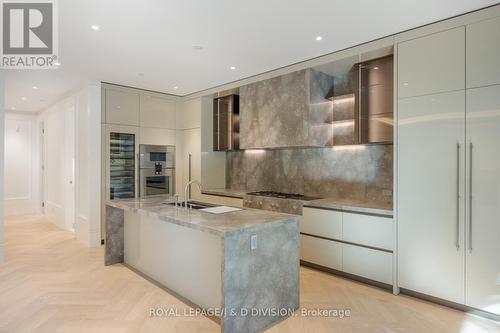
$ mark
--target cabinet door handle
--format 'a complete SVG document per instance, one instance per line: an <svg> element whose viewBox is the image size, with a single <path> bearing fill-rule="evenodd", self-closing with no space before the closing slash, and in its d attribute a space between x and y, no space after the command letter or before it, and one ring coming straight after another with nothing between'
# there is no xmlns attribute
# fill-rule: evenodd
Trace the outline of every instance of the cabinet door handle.
<svg viewBox="0 0 500 333"><path fill-rule="evenodd" d="M457 143L457 175L456 182L457 192L456 213L456 219L455 240L455 245L457 250L461 249L460 248L459 239L460 217L460 143Z"/></svg>
<svg viewBox="0 0 500 333"><path fill-rule="evenodd" d="M469 164L470 162L469 169L469 252L473 253L472 252L473 248L472 242L473 222L472 201L473 195L472 193L473 189L472 184L473 186L473 144L474 143L470 142L470 151Z"/></svg>

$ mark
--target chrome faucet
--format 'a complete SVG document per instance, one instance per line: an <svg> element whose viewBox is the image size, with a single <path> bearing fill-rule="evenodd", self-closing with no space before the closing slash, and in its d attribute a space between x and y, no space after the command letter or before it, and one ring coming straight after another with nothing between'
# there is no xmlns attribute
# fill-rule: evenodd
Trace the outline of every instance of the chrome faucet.
<svg viewBox="0 0 500 333"><path fill-rule="evenodd" d="M197 184L199 187L200 191L202 191L202 185L200 181L196 180L191 180L193 181L190 181L186 184L184 194L184 202L186 210L188 207L188 202L190 198L191 193L190 189L190 185L193 184ZM189 195L188 193L189 191Z"/></svg>

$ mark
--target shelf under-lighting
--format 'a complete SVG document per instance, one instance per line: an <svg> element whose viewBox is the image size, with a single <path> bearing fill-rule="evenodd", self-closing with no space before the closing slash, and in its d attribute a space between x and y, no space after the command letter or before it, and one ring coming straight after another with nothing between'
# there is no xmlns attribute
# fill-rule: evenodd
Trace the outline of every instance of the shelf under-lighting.
<svg viewBox="0 0 500 333"><path fill-rule="evenodd" d="M326 96L327 99L333 102L333 104L338 104L351 103L355 101L355 94L353 93L349 93L351 94L347 94L336 96L330 95L330 94Z"/></svg>

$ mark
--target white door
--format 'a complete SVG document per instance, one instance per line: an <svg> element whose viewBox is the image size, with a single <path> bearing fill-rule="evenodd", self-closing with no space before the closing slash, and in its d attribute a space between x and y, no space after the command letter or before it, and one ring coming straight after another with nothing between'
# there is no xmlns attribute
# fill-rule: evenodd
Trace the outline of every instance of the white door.
<svg viewBox="0 0 500 333"><path fill-rule="evenodd" d="M65 210L65 229L74 232L75 214L75 132L76 128L75 123L75 109L74 104L71 103L66 106L66 110L64 114L65 119L64 148L64 180L65 202L64 206Z"/></svg>
<svg viewBox="0 0 500 333"><path fill-rule="evenodd" d="M459 193L464 193L465 162L464 153L465 129L465 91L454 92L400 99L398 107L398 212L399 234L399 286L408 289L443 299L459 303L464 303L464 262L463 233L464 203L463 196L459 197Z"/></svg>
<svg viewBox="0 0 500 333"><path fill-rule="evenodd" d="M500 85L467 90L467 127L469 142L472 146L472 153L469 152L468 160L467 203L467 214L468 222L466 230L466 242L467 246L466 263L466 304L472 307L495 313L500 315Z"/></svg>

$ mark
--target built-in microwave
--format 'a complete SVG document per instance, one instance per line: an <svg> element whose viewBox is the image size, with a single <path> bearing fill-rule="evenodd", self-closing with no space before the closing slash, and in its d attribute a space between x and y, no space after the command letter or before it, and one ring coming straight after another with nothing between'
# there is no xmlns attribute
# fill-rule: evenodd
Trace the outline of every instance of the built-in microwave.
<svg viewBox="0 0 500 333"><path fill-rule="evenodd" d="M146 145L142 144L139 146L140 162L140 168L154 168L159 166L160 164L162 168L175 168L175 146L161 145Z"/></svg>

